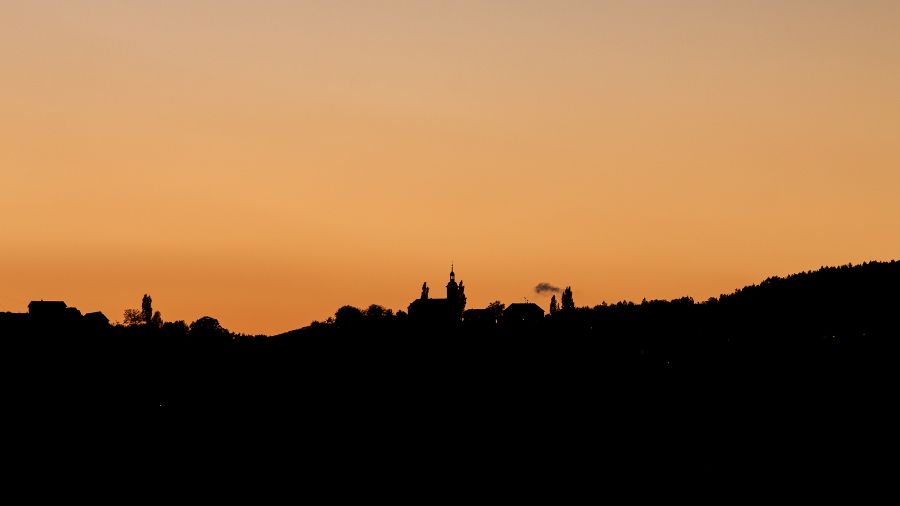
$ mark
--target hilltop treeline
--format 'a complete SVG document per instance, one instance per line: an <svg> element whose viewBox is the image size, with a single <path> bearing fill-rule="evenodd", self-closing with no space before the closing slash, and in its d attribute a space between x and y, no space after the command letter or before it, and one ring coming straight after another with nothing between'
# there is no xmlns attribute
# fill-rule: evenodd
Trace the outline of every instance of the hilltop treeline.
<svg viewBox="0 0 900 506"><path fill-rule="evenodd" d="M329 320L278 336L243 336L227 331L211 316L191 322L165 322L146 296L141 310L127 310L125 326L80 318L43 319L22 315L0 314L5 366L21 372L15 392L25 402L133 403L146 406L186 406L281 403L325 407L354 406L370 414L427 400L431 410L461 402L490 410L506 404L547 403L558 406L601 390L614 394L619 381L647 382L663 378L705 378L711 381L810 375L830 380L893 370L900 330L900 261L829 267L766 281L699 303L688 297L581 307L571 301L542 318L526 322L509 320L501 302L493 303L478 321L433 322L412 320L404 311L395 312L374 304L367 308L341 307Z"/></svg>

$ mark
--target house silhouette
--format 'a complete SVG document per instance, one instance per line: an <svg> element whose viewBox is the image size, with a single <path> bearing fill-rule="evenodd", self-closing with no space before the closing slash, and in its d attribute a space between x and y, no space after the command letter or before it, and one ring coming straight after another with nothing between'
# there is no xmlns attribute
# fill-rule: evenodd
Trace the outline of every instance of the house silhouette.
<svg viewBox="0 0 900 506"><path fill-rule="evenodd" d="M59 319L63 317L67 314L67 306L65 302L61 301L33 301L28 304L28 313L32 318L44 320L49 319Z"/></svg>
<svg viewBox="0 0 900 506"><path fill-rule="evenodd" d="M544 310L536 304L531 302L525 303L512 303L504 310L503 317L503 324L507 327L525 327L539 323L544 319Z"/></svg>

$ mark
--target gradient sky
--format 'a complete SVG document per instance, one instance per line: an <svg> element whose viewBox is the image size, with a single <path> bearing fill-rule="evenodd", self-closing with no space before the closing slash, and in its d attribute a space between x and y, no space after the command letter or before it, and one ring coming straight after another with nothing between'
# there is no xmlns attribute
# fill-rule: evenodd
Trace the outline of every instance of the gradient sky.
<svg viewBox="0 0 900 506"><path fill-rule="evenodd" d="M1 1L0 9L0 311L24 311L30 299L60 299L85 311L102 310L114 321L148 292L167 321L213 315L233 331L274 334L329 317L342 304L406 307L427 279L435 296L443 291L451 258L467 287L470 307L529 298L547 307L547 298L531 292L538 281L573 286L579 306L628 299L714 296L768 277L834 264L900 257L900 5L899 1L381 1Z"/></svg>

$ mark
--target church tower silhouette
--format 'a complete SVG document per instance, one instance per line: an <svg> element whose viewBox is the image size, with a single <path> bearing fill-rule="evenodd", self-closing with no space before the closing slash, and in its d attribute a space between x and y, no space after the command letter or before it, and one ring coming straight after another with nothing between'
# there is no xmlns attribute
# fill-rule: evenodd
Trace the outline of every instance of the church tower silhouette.
<svg viewBox="0 0 900 506"><path fill-rule="evenodd" d="M457 284L454 265L451 264L450 278L446 286L447 292L447 297L443 299L429 299L427 283L423 283L420 298L412 302L408 307L408 313L412 319L421 322L425 322L449 324L455 324L459 322L466 305L465 287L461 281Z"/></svg>
<svg viewBox="0 0 900 506"><path fill-rule="evenodd" d="M459 287L455 279L454 267L451 263L450 280L446 286L447 290L447 301L454 301L458 300L458 295Z"/></svg>

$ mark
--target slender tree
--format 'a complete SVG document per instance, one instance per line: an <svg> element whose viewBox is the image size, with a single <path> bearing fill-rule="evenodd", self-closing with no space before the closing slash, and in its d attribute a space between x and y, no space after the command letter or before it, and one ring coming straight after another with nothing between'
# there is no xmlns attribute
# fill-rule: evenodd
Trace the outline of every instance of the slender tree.
<svg viewBox="0 0 900 506"><path fill-rule="evenodd" d="M467 299L465 293L465 288L462 281L461 281L458 288L458 302L459 310L460 316L466 307Z"/></svg>
<svg viewBox="0 0 900 506"><path fill-rule="evenodd" d="M148 294L144 294L142 299L141 310L141 316L143 323L149 324L152 320L153 315L152 304L152 297Z"/></svg>
<svg viewBox="0 0 900 506"><path fill-rule="evenodd" d="M561 306L563 311L569 311L575 309L575 305L572 290L570 286L567 286L563 292L561 298Z"/></svg>

